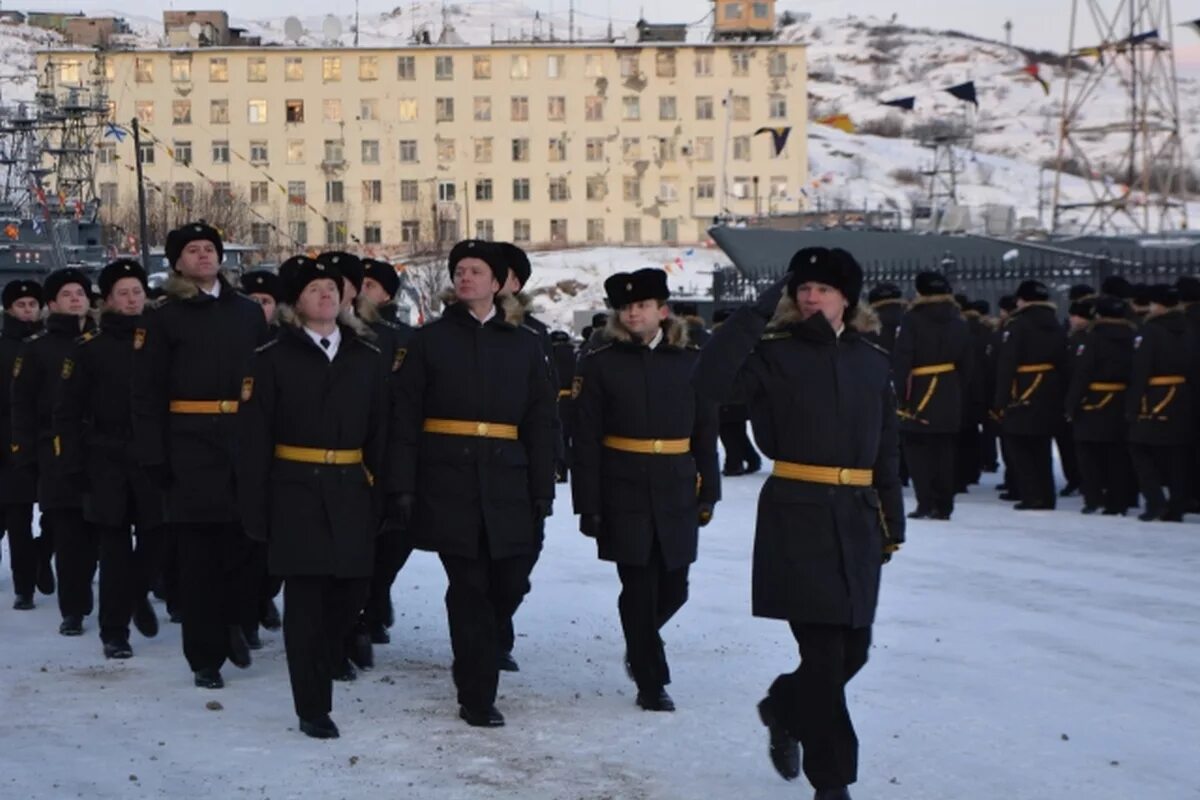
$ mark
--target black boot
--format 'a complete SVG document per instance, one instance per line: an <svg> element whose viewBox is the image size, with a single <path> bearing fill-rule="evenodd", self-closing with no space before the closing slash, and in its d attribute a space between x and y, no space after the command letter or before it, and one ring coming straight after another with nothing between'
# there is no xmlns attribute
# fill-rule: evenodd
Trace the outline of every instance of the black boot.
<svg viewBox="0 0 1200 800"><path fill-rule="evenodd" d="M917 520L930 518L931 514L931 511L919 507L908 514L906 518Z"/></svg>
<svg viewBox="0 0 1200 800"><path fill-rule="evenodd" d="M55 592L56 586L55 576L51 562L50 553L39 554L35 583L37 590L44 595L50 595ZM39 539L39 543L43 540Z"/></svg>
<svg viewBox="0 0 1200 800"><path fill-rule="evenodd" d="M372 644L390 644L390 635L386 626L380 623L376 623L369 626L369 636Z"/></svg>
<svg viewBox="0 0 1200 800"><path fill-rule="evenodd" d="M146 638L152 638L156 636L159 630L159 622L155 611L148 598L142 597L135 605L132 621L136 629Z"/></svg>
<svg viewBox="0 0 1200 800"><path fill-rule="evenodd" d="M69 615L64 617L59 629L59 633L64 636L77 636L82 635L83 631L82 617L78 615Z"/></svg>
<svg viewBox="0 0 1200 800"><path fill-rule="evenodd" d="M775 715L768 698L764 698L757 706L761 721L768 728L770 736L769 754L772 764L781 777L788 781L796 779L800 773L800 755L798 741L790 735Z"/></svg>
<svg viewBox="0 0 1200 800"><path fill-rule="evenodd" d="M320 739L330 739L339 738L340 733L336 725L331 719L327 713L317 718L311 719L307 719L300 718L299 725L301 732L310 737Z"/></svg>
<svg viewBox="0 0 1200 800"><path fill-rule="evenodd" d="M240 625L232 625L228 627L229 641L228 659L237 667L244 669L249 667L252 662L249 646L244 631Z"/></svg>
<svg viewBox="0 0 1200 800"><path fill-rule="evenodd" d="M485 727L492 728L505 726L505 720L502 714L492 705L485 709L469 709L465 706L460 706L459 715L469 725L475 727Z"/></svg>
<svg viewBox="0 0 1200 800"><path fill-rule="evenodd" d="M360 669L365 670L372 669L374 665L373 652L371 638L365 626L360 623L356 628L352 636L352 640L348 649L348 655L351 662Z"/></svg>
<svg viewBox="0 0 1200 800"><path fill-rule="evenodd" d="M276 631L280 629L282 624L281 617L277 605L273 599L268 599L263 602L260 614L260 622L263 628L270 631Z"/></svg>
<svg viewBox="0 0 1200 800"><path fill-rule="evenodd" d="M13 608L15 610L31 610L35 608L32 594L20 594L15 597Z"/></svg>
<svg viewBox="0 0 1200 800"><path fill-rule="evenodd" d="M639 690L635 701L643 710L661 712L674 712L676 708L674 702L664 688L647 690Z"/></svg>
<svg viewBox="0 0 1200 800"><path fill-rule="evenodd" d="M1086 505L1081 509L1081 513L1086 515L1090 515L1094 514L1100 510L1100 506L1096 505Z"/></svg>
<svg viewBox="0 0 1200 800"><path fill-rule="evenodd" d="M115 640L110 642L105 642L103 646L103 651L106 659L127 659L133 656L132 649L127 640Z"/></svg>
<svg viewBox="0 0 1200 800"><path fill-rule="evenodd" d="M497 666L500 671L515 672L519 672L519 666L510 652L506 652L498 654L498 662Z"/></svg>
<svg viewBox="0 0 1200 800"><path fill-rule="evenodd" d="M346 682L352 682L356 680L358 676L355 667L347 657L343 662L340 669L336 667L331 677L333 681Z"/></svg>
<svg viewBox="0 0 1200 800"><path fill-rule="evenodd" d="M817 789L813 800L853 800L846 787L833 789Z"/></svg>
<svg viewBox="0 0 1200 800"><path fill-rule="evenodd" d="M206 668L195 671L194 676L194 685L199 688L210 689L220 689L224 688L224 684L223 679L218 669L212 668Z"/></svg>
<svg viewBox="0 0 1200 800"><path fill-rule="evenodd" d="M261 650L263 647L257 623L254 626L243 630L243 631L249 650L254 651Z"/></svg>

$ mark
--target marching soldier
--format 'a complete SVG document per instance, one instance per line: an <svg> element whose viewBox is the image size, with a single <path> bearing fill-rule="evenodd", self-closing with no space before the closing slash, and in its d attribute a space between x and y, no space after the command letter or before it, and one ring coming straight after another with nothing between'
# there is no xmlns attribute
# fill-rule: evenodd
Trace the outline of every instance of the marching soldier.
<svg viewBox="0 0 1200 800"><path fill-rule="evenodd" d="M895 283L879 283L868 292L868 304L880 319L879 333L864 333L864 337L882 347L891 354L893 350L902 319L909 305L903 298L900 288Z"/></svg>
<svg viewBox="0 0 1200 800"><path fill-rule="evenodd" d="M819 800L849 800L847 786L857 779L857 740L846 704L845 686L867 662L882 565L903 542L905 521L898 471L897 415L887 353L862 338L855 313L862 284L862 271L849 252L806 247L792 258L787 276L762 295L755 307L741 309L716 332L701 354L695 380L702 393L720 402L747 401L757 440L776 464L760 495L754 551L753 615L789 621L802 658L796 672L778 676L758 710L770 733L770 755L776 770L788 781L799 776L799 745L803 745L803 768Z"/></svg>
<svg viewBox="0 0 1200 800"><path fill-rule="evenodd" d="M254 349L270 337L261 307L235 291L220 273L224 245L217 230L200 221L169 232L165 251L173 274L164 285L166 300L147 320L145 344L135 355L132 410L136 458L166 493L165 518L177 537L184 653L199 688L219 689L225 685L219 670L227 658L238 667L247 668L252 660L244 631L258 620L259 577L252 568L252 543L241 528L234 490L234 472L239 436L236 416L245 369Z"/></svg>
<svg viewBox="0 0 1200 800"><path fill-rule="evenodd" d="M1197 346L1186 318L1179 307L1179 292L1172 285L1153 286L1148 295L1149 305L1146 319L1134 341L1133 365L1125 416L1130 424L1129 439L1134 468L1146 506L1139 520L1180 522L1190 507L1190 464L1195 428L1194 387L1198 377L1196 368ZM1164 497L1164 486L1168 489L1169 497Z"/></svg>
<svg viewBox="0 0 1200 800"><path fill-rule="evenodd" d="M529 572L541 544L538 534L542 520L550 513L554 490L554 408L542 349L537 338L521 325L521 313L514 302L499 303L496 296L508 277L504 256L494 244L469 239L454 246L448 259L456 296L441 318L416 330L400 373L397 399L393 406L389 479L391 515L396 524L409 525L416 548L438 552L448 577L446 600L461 718L473 726L503 726L505 717L495 708L503 620L511 617L527 589Z"/></svg>
<svg viewBox="0 0 1200 800"><path fill-rule="evenodd" d="M159 566L162 499L157 487L133 460L130 397L134 354L145 345L146 273L137 262L121 258L102 269L98 281L102 303L100 328L83 334L71 356L75 368L64 371L53 413L53 429L60 446L59 467L63 480L82 487L84 520L96 531L99 545L99 612L100 636L106 658L125 659L134 655L129 643L130 621L148 639L158 634L158 620L147 596ZM133 548L133 530L136 526L137 546Z"/></svg>
<svg viewBox="0 0 1200 800"><path fill-rule="evenodd" d="M280 300L279 276L267 270L257 270L244 273L241 277L241 289L246 296L260 305L268 325L274 324L276 308Z"/></svg>
<svg viewBox="0 0 1200 800"><path fill-rule="evenodd" d="M337 738L340 732L332 719L332 680L341 663L341 643L352 628L370 588L380 504L375 501L374 477L382 469L387 372L376 347L361 337L367 331L339 321L341 276L334 267L298 255L289 269L279 337L258 349L241 390L240 426L242 445L237 486L248 536L267 543L270 574L284 577L284 639L294 704L302 733L315 738Z"/></svg>
<svg viewBox="0 0 1200 800"><path fill-rule="evenodd" d="M965 402L964 394L971 381L971 349L970 333L946 278L938 272L921 272L916 279L917 296L903 316L892 353L893 376L899 395L898 410L905 457L917 499L917 507L908 517L914 519L949 520L953 510L956 481L955 461L957 436L961 428Z"/></svg>
<svg viewBox="0 0 1200 800"><path fill-rule="evenodd" d="M1056 316L1049 289L1039 281L1029 280L1021 283L1016 296L1017 307L1004 327L997 359L997 383L993 408L1002 418L1002 428L1009 457L1013 462L1020 500L1014 507L1018 510L1051 510L1055 508L1056 498L1051 451L1051 442L1063 410L1064 382L1063 367L1066 351L1066 335Z"/></svg>
<svg viewBox="0 0 1200 800"><path fill-rule="evenodd" d="M576 347L567 331L553 331L550 336L554 368L553 373L557 378L557 414L562 431L562 451L565 457L558 465L556 471L556 479L558 483L565 483L568 479L569 466L573 428L573 415L572 388L575 375L577 358Z"/></svg>
<svg viewBox="0 0 1200 800"><path fill-rule="evenodd" d="M982 427L987 416L988 399L986 377L987 352L991 331L984 320L984 315L966 295L955 295L968 330L970 372L963 388L963 411L956 452L956 493L966 493L970 485L979 484L983 459L983 444Z"/></svg>
<svg viewBox="0 0 1200 800"><path fill-rule="evenodd" d="M81 271L67 267L51 273L45 280L44 291L50 313L44 330L28 339L14 368L12 386L12 434L14 467L37 470L37 500L41 515L42 536L52 545L57 573L58 602L62 618L59 633L65 636L77 636L83 633L83 618L91 614L94 603L92 585L98 559L94 530L83 521L80 486L61 479L58 458L61 448L52 431L51 412L59 381L70 376L75 368L71 355L80 334L95 327L90 317L91 282Z"/></svg>
<svg viewBox="0 0 1200 800"><path fill-rule="evenodd" d="M605 330L606 339L581 360L575 400L576 424L572 489L581 532L597 540L600 559L616 562L622 588L618 604L626 645L626 663L638 689L636 704L649 711L675 711L675 706L665 687L671 679L660 630L687 602L689 566L697 557L698 529L710 523L719 494L716 406L698 397L690 382L698 349L689 343L687 323L670 313L666 273L660 269L644 269L631 273L615 273L604 282L608 300L615 313Z"/></svg>
<svg viewBox="0 0 1200 800"><path fill-rule="evenodd" d="M9 535L10 565L15 596L13 608L17 610L30 610L34 608L33 596L36 587L46 595L54 591L53 571L50 562L50 549L41 547L32 534L32 517L37 485L36 463L32 461L18 467L11 425L11 384L14 373L19 372L18 361L25 340L41 329L42 288L36 281L21 279L8 282L3 289L3 326L0 330L0 540L5 532Z"/></svg>
<svg viewBox="0 0 1200 800"><path fill-rule="evenodd" d="M1065 403L1067 416L1071 421L1080 471L1085 514L1124 515L1135 499L1129 495L1131 464L1126 442L1128 425L1125 420L1126 397L1132 370L1135 330L1128 318L1128 307L1122 299L1102 295L1095 300L1095 317L1084 337L1071 352L1071 377Z"/></svg>
<svg viewBox="0 0 1200 800"><path fill-rule="evenodd" d="M721 475L730 476L737 476L756 473L761 469L761 458L747 432L748 412L745 404L723 404L718 408L719 430L719 437L725 453L725 461ZM733 313L733 309L719 309L713 313L714 329L725 322Z"/></svg>

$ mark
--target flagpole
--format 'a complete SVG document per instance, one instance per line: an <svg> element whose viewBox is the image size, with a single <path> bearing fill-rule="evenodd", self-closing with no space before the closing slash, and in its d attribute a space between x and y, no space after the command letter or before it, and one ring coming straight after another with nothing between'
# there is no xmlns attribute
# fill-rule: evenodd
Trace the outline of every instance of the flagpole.
<svg viewBox="0 0 1200 800"><path fill-rule="evenodd" d="M139 120L135 116L131 124L135 154L139 232L142 265L147 273L151 272L148 230L142 160L140 146L141 141L140 136Z"/></svg>

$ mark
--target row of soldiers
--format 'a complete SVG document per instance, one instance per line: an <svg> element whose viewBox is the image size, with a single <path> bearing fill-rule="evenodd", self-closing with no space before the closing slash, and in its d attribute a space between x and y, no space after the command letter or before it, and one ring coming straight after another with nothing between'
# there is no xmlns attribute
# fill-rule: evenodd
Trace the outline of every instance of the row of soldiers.
<svg viewBox="0 0 1200 800"><path fill-rule="evenodd" d="M1053 510L1057 497L1082 492L1084 514L1124 515L1144 501L1139 520L1180 521L1194 503L1193 481L1200 475L1192 448L1197 412L1193 397L1200 354L1200 280L1185 276L1172 285L1134 286L1119 276L1107 278L1099 290L1083 284L1070 287L1068 315L1060 319L1048 286L1038 280L1023 281L1013 295L1000 298L998 317L989 317L989 304L954 293L945 275L926 271L915 278L916 298L907 303L896 284L879 284L868 295L881 323L874 339L891 353L905 462L919 503L909 517L946 520L953 513L954 496L978 481L980 472L997 468L997 439L1006 470L1000 496L1020 510ZM1056 443L1067 486L1056 490L1051 445Z"/></svg>

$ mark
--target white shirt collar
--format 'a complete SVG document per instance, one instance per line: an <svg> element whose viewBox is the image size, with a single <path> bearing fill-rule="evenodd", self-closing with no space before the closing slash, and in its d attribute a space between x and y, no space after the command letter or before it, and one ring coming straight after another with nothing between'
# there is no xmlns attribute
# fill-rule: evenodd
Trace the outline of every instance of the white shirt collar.
<svg viewBox="0 0 1200 800"><path fill-rule="evenodd" d="M652 350L656 349L661 343L664 337L663 331L660 327L655 335L647 345L648 348Z"/></svg>
<svg viewBox="0 0 1200 800"><path fill-rule="evenodd" d="M221 291L221 283L219 279L215 280L211 289L207 289L198 286L200 291L214 298L219 298Z"/></svg>
<svg viewBox="0 0 1200 800"><path fill-rule="evenodd" d="M334 331L327 335L323 335L304 326L303 330L331 362L337 354L342 336L340 329L335 327ZM328 347L323 346L320 341L325 338L329 343Z"/></svg>
<svg viewBox="0 0 1200 800"><path fill-rule="evenodd" d="M496 308L493 303L488 313L483 319L479 319L472 310L468 306L468 310L473 318L477 320L481 326L489 321L496 316Z"/></svg>

